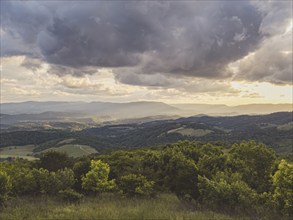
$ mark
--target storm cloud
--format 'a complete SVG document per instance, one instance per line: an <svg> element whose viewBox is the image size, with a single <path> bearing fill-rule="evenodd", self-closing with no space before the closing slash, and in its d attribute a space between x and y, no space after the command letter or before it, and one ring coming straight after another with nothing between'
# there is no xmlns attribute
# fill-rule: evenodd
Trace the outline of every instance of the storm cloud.
<svg viewBox="0 0 293 220"><path fill-rule="evenodd" d="M168 86L177 82L174 78L184 76L218 79L229 78L266 81L277 83L290 83L292 71L288 65L289 60L283 61L283 54L272 50L273 46L268 43L284 32L292 16L290 12L291 2L270 2L241 1L204 1L182 2L152 1L148 2L120 1L66 1L62 2L58 1L27 1L1 2L1 20L2 56L25 55L29 57L36 58L51 65L50 72L59 75L70 75L79 76L96 73L100 67L112 68L117 80L123 83L134 85L161 86ZM239 62L250 54L256 52L253 65L262 62L262 68L255 68L243 63L238 69L237 75L229 68L229 64ZM286 40L288 45L284 45L283 51L292 50L292 41ZM272 71L268 71L264 68L272 57L275 61L270 63ZM37 68L35 63L26 62L27 67Z"/></svg>

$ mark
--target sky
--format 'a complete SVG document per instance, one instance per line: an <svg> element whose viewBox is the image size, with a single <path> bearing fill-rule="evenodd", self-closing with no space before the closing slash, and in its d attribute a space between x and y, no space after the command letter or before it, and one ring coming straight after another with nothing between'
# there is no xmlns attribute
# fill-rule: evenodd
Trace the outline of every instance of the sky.
<svg viewBox="0 0 293 220"><path fill-rule="evenodd" d="M1 26L0 30L1 44L1 103L28 101L99 101L116 102L147 101L160 101L168 103L199 103L235 105L257 103L292 103L293 98L292 47L292 1L231 1L68 1L1 1Z"/></svg>

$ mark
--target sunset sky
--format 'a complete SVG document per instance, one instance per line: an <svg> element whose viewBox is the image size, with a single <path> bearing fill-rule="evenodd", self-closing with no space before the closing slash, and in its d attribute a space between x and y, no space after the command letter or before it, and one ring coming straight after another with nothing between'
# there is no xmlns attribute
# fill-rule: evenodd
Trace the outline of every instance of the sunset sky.
<svg viewBox="0 0 293 220"><path fill-rule="evenodd" d="M162 101L168 103L197 103L234 105L256 103L292 103L293 95L292 86L293 82L292 63L292 1L161 1L139 2L129 1L1 1L1 102L40 101L107 101L111 102L150 101Z"/></svg>

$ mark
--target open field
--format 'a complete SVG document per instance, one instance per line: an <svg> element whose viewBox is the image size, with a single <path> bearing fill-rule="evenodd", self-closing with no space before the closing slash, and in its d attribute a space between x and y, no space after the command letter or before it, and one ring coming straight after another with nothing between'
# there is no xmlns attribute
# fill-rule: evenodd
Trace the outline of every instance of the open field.
<svg viewBox="0 0 293 220"><path fill-rule="evenodd" d="M36 154L32 151L37 147L34 145L26 145L22 146L12 146L1 148L0 149L0 158L16 157L31 160L37 159L33 156ZM66 144L59 147L53 147L49 149L42 151L36 153L39 154L50 150L66 152L69 156L75 157L79 157L87 155L98 152L93 148L89 146L85 145L70 144Z"/></svg>
<svg viewBox="0 0 293 220"><path fill-rule="evenodd" d="M189 128L185 128L185 126L182 126L182 127L175 129L170 130L166 133L168 134L173 133L178 133L184 136L190 136L197 137L201 137L211 133L212 131L213 133L213 131L205 129L197 129Z"/></svg>
<svg viewBox="0 0 293 220"><path fill-rule="evenodd" d="M229 216L208 211L198 211L189 207L188 207L178 200L175 195L167 194L159 196L157 199L129 199L115 196L111 194L95 197L86 197L84 201L79 204L68 204L60 202L56 199L45 197L34 198L32 197L17 198L10 200L6 207L0 214L0 219L11 219L15 220L20 219L31 219L35 220L40 219L122 219L202 219L207 219L228 220L233 218Z"/></svg>
<svg viewBox="0 0 293 220"><path fill-rule="evenodd" d="M67 144L60 147L55 147L48 149L44 151L41 152L43 152L51 150L62 152L66 152L69 156L75 157L79 157L95 153L97 153L97 151L93 148L89 146L85 145L71 144Z"/></svg>
<svg viewBox="0 0 293 220"><path fill-rule="evenodd" d="M33 149L36 147L33 145L26 145L24 146L12 146L1 148L0 149L0 158L17 157L25 159L32 160L36 159L33 155Z"/></svg>

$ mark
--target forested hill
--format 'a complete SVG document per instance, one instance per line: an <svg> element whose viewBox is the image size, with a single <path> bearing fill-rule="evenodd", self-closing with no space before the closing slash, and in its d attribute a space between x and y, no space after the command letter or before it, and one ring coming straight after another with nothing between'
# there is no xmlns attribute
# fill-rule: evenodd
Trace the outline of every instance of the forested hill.
<svg viewBox="0 0 293 220"><path fill-rule="evenodd" d="M70 144L79 144L89 146L100 152L107 151L119 147L135 148L173 143L182 140L200 141L209 142L216 142L228 146L235 142L239 142L243 140L254 140L261 142L274 149L279 153L288 153L292 152L293 140L292 133L293 129L292 112L279 112L274 114L251 116L247 115L228 117L219 117L201 116L197 117L181 118L173 120L156 120L144 123L118 124L112 124L88 128L84 128L79 131L73 131L64 127L64 129L54 128L54 122L50 128L43 129L43 128L31 130L25 127L17 130L1 130L0 143L0 147L27 145L30 144L35 146L34 152L54 147L61 147L63 142L69 140ZM66 125L65 121L62 125Z"/></svg>

